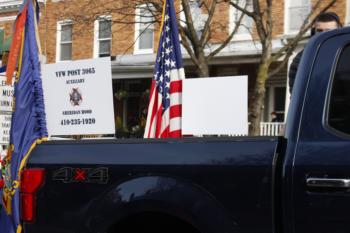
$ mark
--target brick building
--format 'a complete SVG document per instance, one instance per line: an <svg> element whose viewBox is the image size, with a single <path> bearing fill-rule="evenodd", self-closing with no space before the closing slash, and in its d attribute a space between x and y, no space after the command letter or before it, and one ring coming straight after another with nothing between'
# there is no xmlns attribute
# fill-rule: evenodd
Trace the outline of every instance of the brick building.
<svg viewBox="0 0 350 233"><path fill-rule="evenodd" d="M148 90L152 76L158 37L158 24L141 23L146 19L152 16L142 8L138 8L128 16L112 10L111 4L122 7L125 1L110 1L104 0L94 1L78 0L67 3L63 0L41 0L41 14L40 31L42 47L46 63L64 62L75 60L110 56L112 61L112 71L116 124L119 132L130 131L133 126L143 124L143 111L147 106ZM249 17L244 17L242 24L244 24L226 47L211 60L209 68L210 76L248 75L249 79L248 93L253 91L260 52L259 45L255 40L254 23ZM274 28L273 49L277 50L282 45L283 41L294 35L310 10L315 0L288 0L280 1L274 0L273 5L273 14ZM276 111L283 120L289 99L287 87L287 66L276 75L270 78L266 84L266 99L264 109L263 121L267 122L271 121L269 112ZM213 31L212 46L218 46L221 37L232 31L238 16L237 10L227 5L221 4L215 14L215 20L225 24L221 30ZM11 36L13 24L21 0L0 0L0 29L4 35L4 41L8 40ZM337 3L330 9L338 14L345 26L350 24L350 0L337 0ZM203 25L203 21L207 16L206 12L201 9L196 0L190 0L191 12L195 19L195 26L199 34ZM186 78L196 77L193 65L187 53L183 50ZM116 23L124 20L141 22L134 24ZM67 17L73 13L77 16L74 20ZM97 19L93 21L85 20L92 17ZM83 6L89 1L90 6ZM303 47L304 41L297 50ZM91 9L84 12L84 8Z"/></svg>

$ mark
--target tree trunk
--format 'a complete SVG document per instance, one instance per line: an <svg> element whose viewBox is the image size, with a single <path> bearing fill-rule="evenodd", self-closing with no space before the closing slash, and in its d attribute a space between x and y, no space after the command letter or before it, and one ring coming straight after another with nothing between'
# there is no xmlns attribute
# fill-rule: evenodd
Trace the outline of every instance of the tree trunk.
<svg viewBox="0 0 350 233"><path fill-rule="evenodd" d="M254 91L254 96L252 106L251 113L249 117L250 124L249 131L249 135L254 136L258 136L260 133L260 128L261 116L264 104L265 96L265 85L268 75L269 65L267 61L262 61L260 65L259 65L257 77L256 84Z"/></svg>
<svg viewBox="0 0 350 233"><path fill-rule="evenodd" d="M198 53L198 66L197 73L199 77L209 77L209 66L204 53L200 53L199 55Z"/></svg>
<svg viewBox="0 0 350 233"><path fill-rule="evenodd" d="M209 77L209 68L207 64L200 64L200 66L198 70L198 76L201 77Z"/></svg>

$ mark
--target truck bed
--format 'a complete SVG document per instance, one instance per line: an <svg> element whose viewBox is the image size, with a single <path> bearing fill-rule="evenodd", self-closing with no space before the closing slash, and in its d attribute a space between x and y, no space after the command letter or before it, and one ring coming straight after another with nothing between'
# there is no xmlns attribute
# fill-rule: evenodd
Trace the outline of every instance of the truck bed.
<svg viewBox="0 0 350 233"><path fill-rule="evenodd" d="M45 183L37 194L37 217L35 223L25 225L26 233L33 232L112 232L118 222L134 214L142 212L162 212L173 215L192 225L200 232L271 232L273 227L272 190L274 164L278 141L277 137L234 137L230 138L191 138L168 140L146 140L142 139L114 140L49 141L39 145L33 152L26 167L44 168L46 172Z"/></svg>

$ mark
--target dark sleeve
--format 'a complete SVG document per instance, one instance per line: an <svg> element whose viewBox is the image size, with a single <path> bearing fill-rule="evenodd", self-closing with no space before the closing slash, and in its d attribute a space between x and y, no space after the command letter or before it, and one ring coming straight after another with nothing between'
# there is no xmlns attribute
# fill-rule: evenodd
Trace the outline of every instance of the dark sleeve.
<svg viewBox="0 0 350 233"><path fill-rule="evenodd" d="M302 56L303 50L302 50L295 56L290 66L289 71L289 88L291 94L292 92L292 91L295 79L297 72L298 67Z"/></svg>

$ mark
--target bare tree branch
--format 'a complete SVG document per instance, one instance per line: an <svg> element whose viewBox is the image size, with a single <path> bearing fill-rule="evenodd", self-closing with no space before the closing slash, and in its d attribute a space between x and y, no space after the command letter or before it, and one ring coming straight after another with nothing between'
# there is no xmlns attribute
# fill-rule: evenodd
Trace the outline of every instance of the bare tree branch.
<svg viewBox="0 0 350 233"><path fill-rule="evenodd" d="M183 10L186 20L186 26L188 30L189 33L187 35L193 45L192 49L193 48L196 54L197 49L199 46L199 40L197 36L196 31L194 27L194 23L192 17L190 9L189 1L187 0L183 0L181 1L183 9Z"/></svg>
<svg viewBox="0 0 350 233"><path fill-rule="evenodd" d="M267 13L266 18L267 18L266 21L266 34L268 38L269 36L268 40L272 39L273 27L272 10L272 0L266 0L266 15Z"/></svg>
<svg viewBox="0 0 350 233"><path fill-rule="evenodd" d="M241 26L241 21L242 21L245 15L245 13L243 12L241 12L240 16L237 22L236 22L235 26L233 30L223 43L216 49L207 56L207 61L208 61L214 57L216 55L223 49L227 46L227 45L232 39L242 25ZM244 9L246 9L248 5L247 2Z"/></svg>
<svg viewBox="0 0 350 233"><path fill-rule="evenodd" d="M240 5L236 3L236 0L227 0L224 2L229 2L229 4L233 6L235 8L242 12L248 16L252 18L254 18L257 16L253 13L255 12L252 12L248 11L245 7L241 7Z"/></svg>
<svg viewBox="0 0 350 233"><path fill-rule="evenodd" d="M255 23L257 32L260 39L262 45L266 45L267 36L267 32L265 27L262 12L261 14L260 0L253 0L253 9L255 17L253 17L253 19Z"/></svg>
<svg viewBox="0 0 350 233"><path fill-rule="evenodd" d="M286 54L290 54L291 55L294 50L297 46L300 41L304 38L304 34L311 28L314 23L316 19L317 15L315 16L311 22L310 21L311 16L314 15L315 11L319 8L322 1L323 0L318 0L313 7L313 8L303 22L298 32L294 38L293 38L277 52L271 57L271 62L278 60L278 59ZM330 2L324 7L320 10L320 12L324 12L326 11L335 4L336 0L333 0ZM286 56L286 60L290 57Z"/></svg>
<svg viewBox="0 0 350 233"><path fill-rule="evenodd" d="M298 44L300 40L302 40L304 35L309 29L314 22L315 18L311 23L309 19L321 8L321 1L324 2L324 0L319 0L314 4L312 9L302 24L298 33L276 52L274 54L272 50L273 31L272 4L272 0L265 0L264 10L261 12L261 0L253 0L253 18L259 37L262 48L256 82L255 84L252 104L251 111L249 115L249 120L251 123L250 134L255 135L259 134L259 127L261 119L262 107L265 96L265 87L266 81L270 76L275 74L286 65L290 56ZM325 11L331 7L337 0L331 0L326 6L321 9L321 11ZM283 59L278 66L271 71L271 64L279 60L284 55Z"/></svg>
<svg viewBox="0 0 350 233"><path fill-rule="evenodd" d="M209 14L208 12L208 18L205 23L202 33L199 43L202 47L204 47L204 43L207 37L209 32L210 32L210 25L212 21L215 12L216 6L216 0L213 0L211 5L208 10Z"/></svg>
<svg viewBox="0 0 350 233"><path fill-rule="evenodd" d="M180 26L179 28L179 32L181 36L181 42L184 47L190 56L191 59L193 63L197 66L199 66L199 62L196 58L196 56L193 51L190 44L188 43L186 33L184 32L184 28Z"/></svg>

